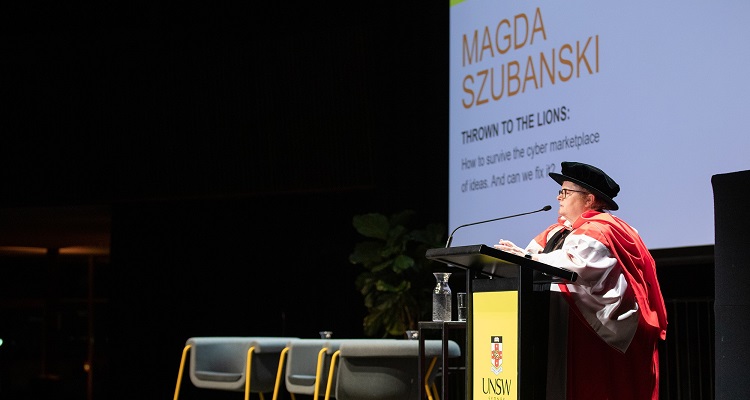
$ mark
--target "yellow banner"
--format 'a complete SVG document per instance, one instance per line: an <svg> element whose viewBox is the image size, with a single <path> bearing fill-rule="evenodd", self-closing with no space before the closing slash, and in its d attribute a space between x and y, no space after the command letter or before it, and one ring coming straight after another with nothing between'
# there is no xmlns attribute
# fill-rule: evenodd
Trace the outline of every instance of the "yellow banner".
<svg viewBox="0 0 750 400"><path fill-rule="evenodd" d="M473 400L518 400L518 291L500 291L498 292L473 292Z"/></svg>

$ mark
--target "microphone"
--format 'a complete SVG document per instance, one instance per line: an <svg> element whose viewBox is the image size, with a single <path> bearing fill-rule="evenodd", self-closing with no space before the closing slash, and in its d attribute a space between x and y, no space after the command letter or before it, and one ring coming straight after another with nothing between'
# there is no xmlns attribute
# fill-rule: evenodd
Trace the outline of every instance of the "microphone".
<svg viewBox="0 0 750 400"><path fill-rule="evenodd" d="M456 231L460 228L473 225L482 224L495 221L512 218L525 215L539 212L544 211L549 211L552 207L549 205L547 205L542 208L538 210L523 213L496 218L487 220L464 224L457 227L452 231L449 237L445 247L446 248L450 247L453 237Z"/></svg>

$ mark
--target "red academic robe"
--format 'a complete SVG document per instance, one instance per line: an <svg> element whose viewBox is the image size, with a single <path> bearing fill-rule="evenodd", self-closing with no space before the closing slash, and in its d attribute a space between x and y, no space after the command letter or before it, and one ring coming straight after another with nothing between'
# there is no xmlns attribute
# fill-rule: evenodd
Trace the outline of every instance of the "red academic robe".
<svg viewBox="0 0 750 400"><path fill-rule="evenodd" d="M560 291L569 304L567 339L567 361L566 398L570 400L596 400L600 399L617 400L648 399L659 400L659 370L658 341L666 338L666 310L656 275L655 262L637 232L623 221L607 213L588 211L572 224L572 234L589 236L604 244L622 267L622 271L639 306L638 327L632 340L624 353L603 341L586 321L576 306L575 301L565 284L559 284ZM536 239L545 238L554 225Z"/></svg>

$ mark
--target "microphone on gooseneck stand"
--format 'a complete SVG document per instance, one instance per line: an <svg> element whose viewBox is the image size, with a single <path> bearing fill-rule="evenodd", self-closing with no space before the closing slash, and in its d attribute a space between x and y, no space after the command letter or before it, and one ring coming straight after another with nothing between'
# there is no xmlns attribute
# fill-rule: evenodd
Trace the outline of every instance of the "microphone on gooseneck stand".
<svg viewBox="0 0 750 400"><path fill-rule="evenodd" d="M487 220L470 223L464 224L457 227L452 231L449 237L445 247L447 248L451 245L453 237L456 231L460 228L473 225L482 224L495 221L512 218L529 214L531 214L543 211L549 211L552 207L549 205L547 205L542 208L538 210L523 213L501 217Z"/></svg>

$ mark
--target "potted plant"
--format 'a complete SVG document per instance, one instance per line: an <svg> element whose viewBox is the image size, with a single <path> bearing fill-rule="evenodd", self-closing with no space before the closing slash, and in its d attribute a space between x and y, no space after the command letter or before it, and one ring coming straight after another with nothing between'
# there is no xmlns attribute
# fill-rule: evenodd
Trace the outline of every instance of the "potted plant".
<svg viewBox="0 0 750 400"><path fill-rule="evenodd" d="M353 227L366 239L356 244L349 258L350 262L362 266L365 270L356 277L355 284L362 295L368 312L363 322L364 334L370 337L403 337L406 330L416 330L419 320L431 320L431 293L436 281L433 274L442 264L425 258L425 254L428 248L441 247L445 234L445 226L438 223L431 223L422 228L416 229L409 226L415 214L414 210L406 210L388 216L378 213L361 214L353 217Z"/></svg>

